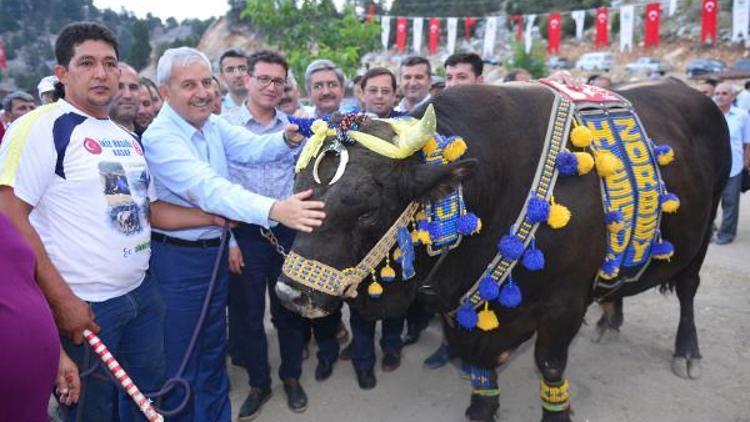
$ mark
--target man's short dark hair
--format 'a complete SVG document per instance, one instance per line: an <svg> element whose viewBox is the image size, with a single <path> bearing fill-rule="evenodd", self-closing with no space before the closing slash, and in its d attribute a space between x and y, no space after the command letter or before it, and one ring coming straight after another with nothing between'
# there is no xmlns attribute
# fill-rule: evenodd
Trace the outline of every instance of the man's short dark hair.
<svg viewBox="0 0 750 422"><path fill-rule="evenodd" d="M262 62L262 63L277 64L282 66L286 75L288 71L288 64L282 55L274 51L268 50L263 50L256 52L247 57L248 68L247 72L251 74L254 72L256 64Z"/></svg>
<svg viewBox="0 0 750 422"><path fill-rule="evenodd" d="M746 90L750 90L750 80L749 80L745 82L744 87Z"/></svg>
<svg viewBox="0 0 750 422"><path fill-rule="evenodd" d="M224 51L221 55L219 59L219 70L223 72L223 62L225 58L241 58L247 60L247 57L241 50L233 48L234 49L229 49Z"/></svg>
<svg viewBox="0 0 750 422"><path fill-rule="evenodd" d="M462 63L466 63L471 65L472 70L476 77L482 76L483 71L483 67L484 63L480 56L475 53L455 53L450 56L445 60L444 65L445 69L449 66L455 66Z"/></svg>
<svg viewBox="0 0 750 422"><path fill-rule="evenodd" d="M27 93L23 91L15 91L3 98L2 103L2 107L5 111L9 113L12 111L13 101L18 100L29 102L34 102L34 97Z"/></svg>
<svg viewBox="0 0 750 422"><path fill-rule="evenodd" d="M403 60L400 65L400 68L406 67L410 67L422 64L426 65L427 69L427 74L431 76L431 65L429 61L425 58L421 56L410 56Z"/></svg>
<svg viewBox="0 0 750 422"><path fill-rule="evenodd" d="M60 32L55 43L55 54L58 64L67 67L74 54L74 48L87 40L102 41L108 44L114 49L116 58L119 60L119 49L115 34L107 27L98 23L85 21L83 22L76 22L66 25Z"/></svg>
<svg viewBox="0 0 750 422"><path fill-rule="evenodd" d="M361 87L361 83L363 76L358 74L351 79L353 85L360 85Z"/></svg>
<svg viewBox="0 0 750 422"><path fill-rule="evenodd" d="M715 88L717 87L720 82L718 79L710 78L708 78L704 80L703 83L710 85Z"/></svg>
<svg viewBox="0 0 750 422"><path fill-rule="evenodd" d="M367 71L362 77L360 83L361 88L364 90L366 87L368 80L378 76L385 75L390 76L392 82L392 86L394 93L397 88L397 84L395 75L388 69L383 67L375 67Z"/></svg>

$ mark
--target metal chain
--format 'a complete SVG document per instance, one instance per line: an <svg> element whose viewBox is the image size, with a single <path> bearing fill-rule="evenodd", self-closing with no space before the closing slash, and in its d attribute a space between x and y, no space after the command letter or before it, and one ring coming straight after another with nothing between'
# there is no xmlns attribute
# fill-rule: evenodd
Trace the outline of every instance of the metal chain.
<svg viewBox="0 0 750 422"><path fill-rule="evenodd" d="M280 243L272 231L264 228L260 228L260 234L270 242L275 248L277 253L281 255L286 258L288 254L287 253L284 248Z"/></svg>

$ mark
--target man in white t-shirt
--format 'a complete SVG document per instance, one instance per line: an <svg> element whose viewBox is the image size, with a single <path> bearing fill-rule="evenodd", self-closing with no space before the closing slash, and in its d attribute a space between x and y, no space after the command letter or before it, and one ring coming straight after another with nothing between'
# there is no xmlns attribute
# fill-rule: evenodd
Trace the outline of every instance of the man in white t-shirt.
<svg viewBox="0 0 750 422"><path fill-rule="evenodd" d="M155 194L142 149L135 137L108 118L108 108L117 90L119 77L117 41L110 30L98 24L84 22L67 25L60 33L55 46L58 63L54 72L65 87L66 98L37 109L17 121L8 133L0 150L0 211L9 217L35 249L37 281L51 307L63 337L63 345L69 355L81 365L85 350L81 343L84 328L98 332L105 344L143 391L158 391L165 379L163 304L147 272L150 255L151 220L155 226L168 228L212 225L221 221L201 212L154 201ZM142 420L138 410L124 393L114 401L114 387L101 366L86 381L85 401L67 410L71 416L80 411L81 420L111 420L116 411L121 421Z"/></svg>

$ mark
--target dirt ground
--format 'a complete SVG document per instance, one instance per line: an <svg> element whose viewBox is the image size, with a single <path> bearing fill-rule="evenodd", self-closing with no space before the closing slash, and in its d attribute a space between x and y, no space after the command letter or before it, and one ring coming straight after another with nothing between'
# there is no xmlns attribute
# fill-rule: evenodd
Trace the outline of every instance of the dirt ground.
<svg viewBox="0 0 750 422"><path fill-rule="evenodd" d="M674 295L664 296L653 290L625 300L625 321L619 336L601 344L593 343L594 325L601 311L595 306L590 307L586 320L571 348L567 376L572 386L572 403L575 421L638 422L642 421L677 422L750 422L750 363L750 273L745 260L750 259L750 195L745 194L742 201L738 239L732 244L724 246L711 245L702 273L702 284L697 294L695 306L696 320L703 358L703 377L695 382L673 376L670 365L679 313L678 301ZM273 395L256 421L343 421L350 422L463 421L471 389L455 365L449 365L437 370L426 369L421 362L440 344L440 327L434 321L418 344L404 348L402 366L397 371L386 374L376 367L377 387L369 392L358 389L351 362L339 362L331 378L323 383L314 381L315 356L305 361L301 381L309 397L309 406L304 414L294 414L286 407L286 397L278 380L274 378ZM533 348L529 342L500 370L501 406L498 420L514 422L539 420L541 416L538 394L538 375L533 364ZM232 403L235 416L248 391L246 374L239 368L231 367ZM268 329L272 372L277 373L279 361L275 330Z"/></svg>

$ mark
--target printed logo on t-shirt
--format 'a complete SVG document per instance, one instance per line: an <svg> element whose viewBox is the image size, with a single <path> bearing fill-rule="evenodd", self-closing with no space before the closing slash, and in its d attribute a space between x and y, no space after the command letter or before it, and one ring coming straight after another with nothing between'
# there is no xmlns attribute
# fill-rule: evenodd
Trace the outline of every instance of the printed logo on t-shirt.
<svg viewBox="0 0 750 422"><path fill-rule="evenodd" d="M101 154L102 150L102 148L100 144L95 140L90 138L85 138L85 139L83 143L84 148L90 153L96 155Z"/></svg>
<svg viewBox="0 0 750 422"><path fill-rule="evenodd" d="M145 218L147 218L147 208L136 203L132 197L128 176L120 162L100 162L98 166L104 189L104 195L108 205L107 210L110 224L119 232L129 236L143 231ZM136 179L133 190L139 193L139 198L144 196L140 193L145 192L149 178L144 171Z"/></svg>

